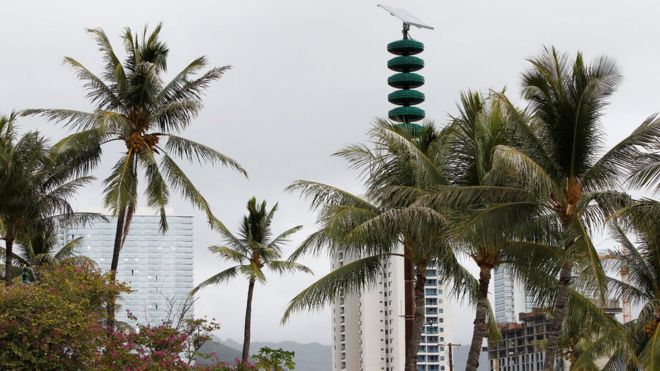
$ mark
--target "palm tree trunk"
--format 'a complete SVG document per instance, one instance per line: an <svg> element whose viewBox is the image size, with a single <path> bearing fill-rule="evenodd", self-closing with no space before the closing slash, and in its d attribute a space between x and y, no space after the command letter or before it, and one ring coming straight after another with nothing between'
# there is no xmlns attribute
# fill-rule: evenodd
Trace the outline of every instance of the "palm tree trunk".
<svg viewBox="0 0 660 371"><path fill-rule="evenodd" d="M13 233L9 232L6 234L5 241L5 286L10 286L12 282L11 279L11 269L13 254L13 246L14 238Z"/></svg>
<svg viewBox="0 0 660 371"><path fill-rule="evenodd" d="M249 354L251 331L251 313L253 293L255 284L255 279L251 277L249 284L247 302L245 316L244 337L241 362L246 365L249 359Z"/></svg>
<svg viewBox="0 0 660 371"><path fill-rule="evenodd" d="M125 229L124 223L126 214L126 207L123 207L119 210L116 228L116 232L110 269L110 278L113 284L116 280L116 277L118 266L120 252L123 244L124 238L123 234ZM114 329L115 317L115 298L111 298L108 302L107 307L107 319L108 331L112 331Z"/></svg>
<svg viewBox="0 0 660 371"><path fill-rule="evenodd" d="M479 358L483 341L486 334L486 319L488 308L488 288L491 277L491 267L485 265L480 266L479 287L477 304L472 339L465 371L474 371L478 369L479 365Z"/></svg>
<svg viewBox="0 0 660 371"><path fill-rule="evenodd" d="M416 279L414 285L414 315L412 328L410 338L406 339L405 371L417 371L417 355L425 318L425 301L424 288L426 281L426 264L416 266Z"/></svg>
<svg viewBox="0 0 660 371"><path fill-rule="evenodd" d="M566 309L568 301L568 297L570 288L572 271L573 266L572 262L568 261L562 265L560 273L558 289L553 314L553 321L547 339L547 345L544 364L544 371L552 371L554 368L554 364L558 349L558 342L559 336L566 313Z"/></svg>

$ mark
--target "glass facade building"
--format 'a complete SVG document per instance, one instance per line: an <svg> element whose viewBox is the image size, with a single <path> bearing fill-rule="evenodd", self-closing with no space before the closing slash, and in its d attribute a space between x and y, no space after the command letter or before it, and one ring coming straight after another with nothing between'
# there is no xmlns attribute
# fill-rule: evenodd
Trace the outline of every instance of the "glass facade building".
<svg viewBox="0 0 660 371"><path fill-rule="evenodd" d="M494 270L494 287L495 315L497 323L513 323L518 322L518 317L519 313L531 311L534 307L533 298L527 294L521 282L515 278L513 273L509 268L503 267L499 267Z"/></svg>
<svg viewBox="0 0 660 371"><path fill-rule="evenodd" d="M133 292L123 295L118 302L117 319L133 324L127 317L127 309L137 317L137 322L155 324L161 322L173 307L176 311L193 287L193 216L168 216L168 230L164 233L159 230L159 216L149 215L135 215L120 256L117 279L130 285ZM59 235L61 244L82 237L77 253L88 257L95 261L104 272L110 270L116 225L116 218L108 216L109 222L100 221L86 226L69 227L60 231Z"/></svg>

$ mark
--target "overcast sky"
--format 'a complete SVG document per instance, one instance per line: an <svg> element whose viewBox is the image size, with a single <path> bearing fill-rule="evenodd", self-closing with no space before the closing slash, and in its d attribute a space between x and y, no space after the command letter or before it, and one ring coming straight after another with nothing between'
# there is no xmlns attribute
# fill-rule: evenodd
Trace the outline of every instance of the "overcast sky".
<svg viewBox="0 0 660 371"><path fill-rule="evenodd" d="M228 169L189 167L191 176L210 202L216 213L229 227L236 227L244 213L246 200L252 196L281 204L273 226L276 232L301 223L304 227L287 251L314 229L314 217L306 202L282 190L295 179L308 179L330 183L355 192L361 191L354 172L330 154L348 144L362 141L374 118L385 115L391 107L387 100L387 43L400 38L400 23L370 1L265 1L21 1L3 1L0 7L0 113L27 108L49 107L91 109L71 71L61 63L64 56L73 56L94 71L100 71L99 52L84 27L103 27L119 53L121 47L119 36L125 25L137 29L163 21L162 39L169 43L169 77L199 55L206 55L211 65L232 65L233 69L209 89L204 109L184 135L211 146L236 159L249 171L249 181ZM582 49L587 59L605 54L616 59L625 77L603 121L608 145L614 144L660 107L658 98L660 49L659 1L458 1L412 1L391 0L385 4L403 7L437 28L433 31L413 29L412 36L425 43L426 68L420 72L426 77L424 110L439 125L445 125L449 113L453 113L460 90L506 89L518 101L520 74L529 64L524 59L538 53L544 45L553 45L570 54ZM316 278L309 276L271 277L267 287L256 287L253 314L253 339L330 343L330 317L328 311L297 315L287 325L280 327L279 320L287 302ZM241 340L247 281L237 280L228 285L203 290L195 314L216 317L224 326L218 335ZM218 235L208 230L201 214L177 199L171 204L177 213L195 215L195 284L220 270L224 265L207 251L207 246L220 242ZM469 343L473 312L467 308L454 304L454 341ZM38 119L24 119L19 122L24 129L39 129L55 139L63 138L67 131ZM82 208L101 207L99 182L80 194L75 204ZM106 150L106 162L94 173L102 179L122 147L111 147ZM304 259L320 277L330 269L326 257Z"/></svg>

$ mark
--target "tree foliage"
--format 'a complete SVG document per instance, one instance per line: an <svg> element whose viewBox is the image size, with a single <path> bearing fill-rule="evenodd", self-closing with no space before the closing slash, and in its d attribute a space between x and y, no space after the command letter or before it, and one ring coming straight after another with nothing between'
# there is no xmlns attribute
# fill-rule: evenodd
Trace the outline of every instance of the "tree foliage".
<svg viewBox="0 0 660 371"><path fill-rule="evenodd" d="M17 115L13 114L8 117L0 117L0 226L0 234L5 243L1 251L5 258L5 283L10 284L17 271L13 268L14 264L26 266L52 259L51 250L52 239L57 224L75 220L83 222L93 219L95 215L76 216L69 202L81 187L88 184L93 178L78 175L78 168L64 157L56 156L45 137L38 132L30 131L19 137L15 122ZM25 255L21 257L14 248L15 243L25 249ZM63 250L59 257L63 258L71 254L70 250Z"/></svg>
<svg viewBox="0 0 660 371"><path fill-rule="evenodd" d="M28 285L20 284L0 289L0 363L6 369L29 369L52 370L93 369L102 361L100 351L106 343L107 335L102 325L105 311L103 307L110 298L129 290L125 285L111 283L108 275L103 275L93 266L76 266L69 264L62 264L52 268L43 267L38 269L39 281Z"/></svg>

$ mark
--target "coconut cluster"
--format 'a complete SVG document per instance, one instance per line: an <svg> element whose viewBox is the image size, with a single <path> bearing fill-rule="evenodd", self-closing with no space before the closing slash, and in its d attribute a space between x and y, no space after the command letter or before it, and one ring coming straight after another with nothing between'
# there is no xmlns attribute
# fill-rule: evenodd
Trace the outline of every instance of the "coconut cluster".
<svg viewBox="0 0 660 371"><path fill-rule="evenodd" d="M126 141L126 145L128 149L134 152L138 153L146 149L152 149L158 143L159 139L158 135L151 134L143 135L139 133L133 133Z"/></svg>

